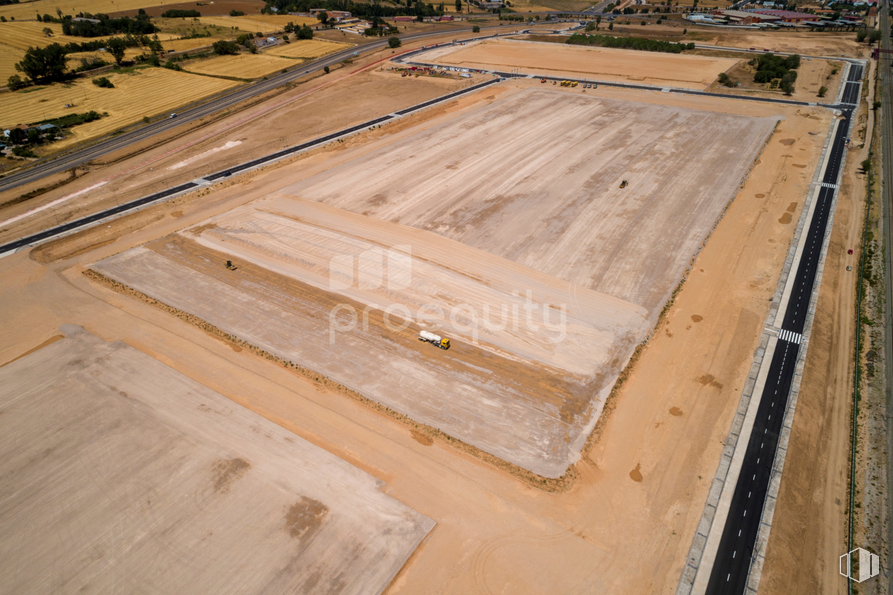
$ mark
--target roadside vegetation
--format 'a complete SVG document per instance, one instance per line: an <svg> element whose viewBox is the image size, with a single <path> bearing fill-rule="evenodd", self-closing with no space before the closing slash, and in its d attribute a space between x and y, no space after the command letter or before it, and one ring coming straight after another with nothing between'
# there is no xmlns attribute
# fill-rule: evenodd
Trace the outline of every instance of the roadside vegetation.
<svg viewBox="0 0 893 595"><path fill-rule="evenodd" d="M599 47L628 49L679 54L686 50L695 50L695 43L678 43L634 37L617 37L605 35L589 35L576 33L567 39L567 44L578 45L590 45Z"/></svg>
<svg viewBox="0 0 893 595"><path fill-rule="evenodd" d="M791 95L794 90L794 83L797 78L797 70L800 66L801 60L799 55L784 56L776 56L770 53L758 56L747 63L755 68L754 83L768 83L770 89L780 88L787 95Z"/></svg>

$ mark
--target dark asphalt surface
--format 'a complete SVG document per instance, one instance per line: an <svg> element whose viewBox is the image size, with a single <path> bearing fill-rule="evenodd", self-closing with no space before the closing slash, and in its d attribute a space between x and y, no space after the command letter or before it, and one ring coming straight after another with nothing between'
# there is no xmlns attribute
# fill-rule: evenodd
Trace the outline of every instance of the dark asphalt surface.
<svg viewBox="0 0 893 595"><path fill-rule="evenodd" d="M335 139L396 118L412 112L474 91L499 82L500 78L494 78L489 80L439 97L399 111L397 115L391 114L371 120L307 142L299 144L206 176L202 179L213 182L241 172L329 142ZM27 246L46 241L55 237L78 229L87 227L103 219L122 214L193 189L201 185L195 182L189 182L166 190L143 197L37 233L0 246L0 256Z"/></svg>
<svg viewBox="0 0 893 595"><path fill-rule="evenodd" d="M27 169L0 178L0 192L67 170L149 138L168 131L187 123L201 119L263 93L322 69L327 66L332 66L352 56L354 52L365 54L387 48L387 39L359 47L347 49L324 57L292 71L271 76L268 80L256 82L200 105L178 112L177 118L161 120L135 130L107 138L91 146L35 164ZM405 43L430 37L471 32L471 27L449 31L440 30L400 36ZM508 31L507 26L490 29L502 29Z"/></svg>
<svg viewBox="0 0 893 595"><path fill-rule="evenodd" d="M756 416L709 581L707 591L709 595L738 595L744 593L771 476L772 469L800 347L800 338L804 328L832 203L834 189L842 163L845 141L853 109L843 111L845 117L835 133L822 183L830 185L821 187L792 289ZM858 99L858 82L862 76L862 66L851 66L846 92L855 103Z"/></svg>

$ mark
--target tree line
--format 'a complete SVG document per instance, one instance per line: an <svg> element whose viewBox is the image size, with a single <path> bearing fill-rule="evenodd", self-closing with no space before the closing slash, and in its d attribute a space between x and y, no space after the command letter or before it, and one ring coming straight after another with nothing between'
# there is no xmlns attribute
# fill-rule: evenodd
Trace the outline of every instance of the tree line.
<svg viewBox="0 0 893 595"><path fill-rule="evenodd" d="M378 2L364 3L354 3L350 0L267 0L266 5L262 12L273 14L284 14L294 12L308 12L312 9L323 9L327 11L346 11L359 18L368 19L375 17L412 16L420 17L441 16L445 13L431 4L420 1L406 0L406 6L385 6Z"/></svg>
<svg viewBox="0 0 893 595"><path fill-rule="evenodd" d="M657 52L672 53L680 53L686 50L692 50L696 47L694 43L678 43L634 37L617 37L605 35L588 35L575 33L567 40L566 44L585 45L592 45L600 47L628 49Z"/></svg>

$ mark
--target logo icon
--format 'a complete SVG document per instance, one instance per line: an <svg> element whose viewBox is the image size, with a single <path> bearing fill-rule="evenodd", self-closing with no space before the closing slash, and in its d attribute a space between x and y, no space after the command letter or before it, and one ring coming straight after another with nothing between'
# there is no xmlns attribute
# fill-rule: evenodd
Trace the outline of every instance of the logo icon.
<svg viewBox="0 0 893 595"><path fill-rule="evenodd" d="M879 574L879 556L861 548L856 548L848 553L840 556L840 574L850 579L860 583Z"/></svg>

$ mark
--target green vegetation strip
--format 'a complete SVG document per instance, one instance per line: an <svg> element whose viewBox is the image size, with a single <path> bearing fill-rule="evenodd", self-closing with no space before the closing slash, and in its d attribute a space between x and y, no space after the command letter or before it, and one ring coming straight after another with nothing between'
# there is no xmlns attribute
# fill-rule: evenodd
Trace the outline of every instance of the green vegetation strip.
<svg viewBox="0 0 893 595"><path fill-rule="evenodd" d="M695 50L695 43L678 43L634 37L617 37L605 35L587 35L577 33L568 38L566 44L579 45L590 45L609 48L616 48L669 53L680 53L685 50Z"/></svg>

